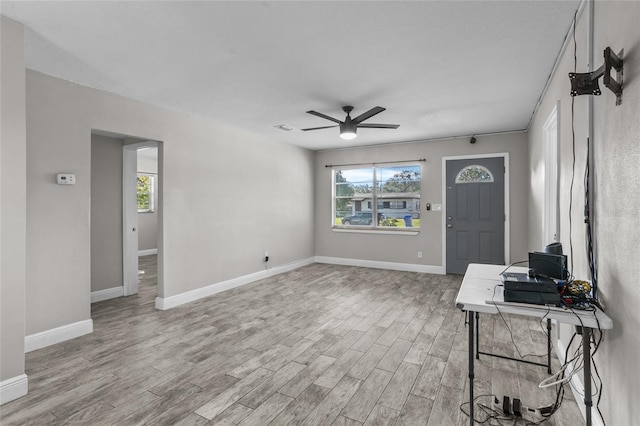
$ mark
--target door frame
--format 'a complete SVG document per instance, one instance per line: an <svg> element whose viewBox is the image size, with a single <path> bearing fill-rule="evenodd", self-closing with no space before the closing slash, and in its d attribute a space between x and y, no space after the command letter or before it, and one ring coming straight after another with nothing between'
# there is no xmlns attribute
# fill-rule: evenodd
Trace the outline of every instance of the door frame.
<svg viewBox="0 0 640 426"><path fill-rule="evenodd" d="M159 143L151 140L147 140L142 142L130 143L123 145L123 174L122 185L123 207L123 282L124 297L138 293L138 216L136 199L137 189L137 151L142 148L153 147L159 147ZM156 208L161 209L159 202ZM158 170L160 173L160 166Z"/></svg>
<svg viewBox="0 0 640 426"><path fill-rule="evenodd" d="M509 178L509 152L493 153L468 155L450 156L442 156L442 200L443 203L441 223L442 221L442 269L446 275L446 255L447 251L446 236L446 221L447 213L446 208L447 204L446 177L447 161L487 158L503 158L505 170L504 183L504 204L505 208L504 235L504 245L505 265L510 264L510 235L509 231L510 227Z"/></svg>

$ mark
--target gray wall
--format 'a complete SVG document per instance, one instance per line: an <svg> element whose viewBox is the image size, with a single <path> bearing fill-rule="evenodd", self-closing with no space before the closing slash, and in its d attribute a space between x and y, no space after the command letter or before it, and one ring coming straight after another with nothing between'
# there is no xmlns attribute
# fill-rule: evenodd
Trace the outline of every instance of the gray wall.
<svg viewBox="0 0 640 426"><path fill-rule="evenodd" d="M640 165L640 59L638 48L640 41L640 2L624 2L608 1L595 3L594 65L598 68L603 62L602 52L609 45L616 52L624 48L624 91L622 104L615 107L615 97L599 80L603 94L593 98L594 107L595 207L595 237L599 270L599 294L614 322L614 329L605 333L603 343L595 358L603 384L602 411L607 424L622 425L637 424L637 397L640 393L640 373L637 368L640 349L640 287L637 283L640 271L637 246L640 239L638 228L638 213L640 209L640 199L637 182ZM542 208L538 196L543 190L544 181L539 171L543 169L542 156L542 127L554 104L560 100L561 152L561 238L565 251L569 253L570 233L572 237L574 256L574 274L577 278L588 279L586 256L585 229L583 221L584 190L583 179L587 150L589 96L575 97L576 165L573 198L573 228L569 229L569 190L572 172L571 103L567 73L573 71L573 44L571 43L564 55L530 130L530 167L532 178L530 197L532 207L529 226L530 249L539 249L541 242ZM577 72L585 72L588 68L588 11L584 12L577 26ZM565 326L559 333L565 346L573 330Z"/></svg>
<svg viewBox="0 0 640 426"><path fill-rule="evenodd" d="M272 264L276 266L313 256L313 190L314 156L313 152L246 133L206 119L179 113L81 86L28 70L27 75L27 222L27 254L32 265L27 272L26 328L28 335L90 318L90 136L93 129L162 141L162 227L159 231L159 297L167 297L263 270L263 251L269 250ZM76 174L77 182L72 188L62 188L52 182L53 173L64 170Z"/></svg>
<svg viewBox="0 0 640 426"><path fill-rule="evenodd" d="M442 266L442 219L443 212L426 211L425 203L442 204L442 158L447 156L470 155L508 152L510 157L510 189L511 205L510 209L511 261L526 259L528 165L527 137L523 132L479 137L477 143L472 145L467 138L418 142L396 145L385 145L363 148L323 151L316 154L316 255L321 256L433 266ZM423 168L421 200L421 231L417 236L334 232L331 228L331 168L325 168L325 164L370 163L374 162L411 160L427 158ZM417 259L418 250L423 251L423 259Z"/></svg>
<svg viewBox="0 0 640 426"><path fill-rule="evenodd" d="M156 209L152 212L138 213L138 250L144 250L157 249L157 244L158 196L158 182L156 179L156 185L154 189L154 193L156 201ZM147 173L158 174L157 152L158 148L150 148L143 151L138 151L138 173Z"/></svg>
<svg viewBox="0 0 640 426"><path fill-rule="evenodd" d="M0 24L1 53L0 64L0 103L0 212L0 344L2 351L0 358L0 382L24 374L25 300L25 284L26 166L25 85L24 50L24 33L22 25L2 16Z"/></svg>
<svg viewBox="0 0 640 426"><path fill-rule="evenodd" d="M123 286L123 256L122 223L123 214L122 199L122 184L123 140L99 135L91 135L91 292Z"/></svg>

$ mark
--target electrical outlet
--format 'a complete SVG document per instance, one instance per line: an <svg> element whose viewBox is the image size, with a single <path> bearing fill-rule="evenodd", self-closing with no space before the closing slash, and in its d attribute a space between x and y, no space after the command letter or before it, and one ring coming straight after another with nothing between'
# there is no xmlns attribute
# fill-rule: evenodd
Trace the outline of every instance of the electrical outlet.
<svg viewBox="0 0 640 426"><path fill-rule="evenodd" d="M268 262L269 260L269 253L270 252L266 251L264 253L264 262Z"/></svg>
<svg viewBox="0 0 640 426"><path fill-rule="evenodd" d="M423 257L423 252L421 251L417 251L417 257L418 259L422 259Z"/></svg>

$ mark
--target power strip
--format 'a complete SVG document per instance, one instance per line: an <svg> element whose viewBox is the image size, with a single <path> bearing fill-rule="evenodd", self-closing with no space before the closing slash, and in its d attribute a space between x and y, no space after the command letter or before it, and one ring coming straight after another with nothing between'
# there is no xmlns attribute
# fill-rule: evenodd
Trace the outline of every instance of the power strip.
<svg viewBox="0 0 640 426"><path fill-rule="evenodd" d="M506 416L512 416L515 418L522 418L525 420L533 422L538 422L544 418L542 414L541 409L546 411L550 410L550 407L534 408L523 405L519 398L513 398L508 396L504 396L500 399L494 395L493 404L493 409L501 413Z"/></svg>

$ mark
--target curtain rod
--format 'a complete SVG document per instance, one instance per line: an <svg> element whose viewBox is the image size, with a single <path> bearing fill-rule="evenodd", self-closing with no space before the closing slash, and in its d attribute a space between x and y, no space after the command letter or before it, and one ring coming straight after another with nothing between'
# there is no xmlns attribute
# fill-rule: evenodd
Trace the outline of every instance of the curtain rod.
<svg viewBox="0 0 640 426"><path fill-rule="evenodd" d="M325 168L339 167L350 166L371 165L388 164L409 163L418 162L426 162L426 158L421 158L423 159L412 160L394 161L376 162L362 163L340 164L327 164L326 163Z"/></svg>

